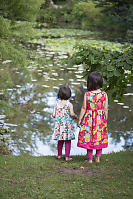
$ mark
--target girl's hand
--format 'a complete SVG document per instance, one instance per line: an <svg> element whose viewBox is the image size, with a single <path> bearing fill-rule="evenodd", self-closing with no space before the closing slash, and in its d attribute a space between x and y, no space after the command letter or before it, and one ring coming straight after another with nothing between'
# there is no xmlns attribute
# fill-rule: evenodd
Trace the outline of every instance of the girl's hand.
<svg viewBox="0 0 133 199"><path fill-rule="evenodd" d="M76 114L71 117L74 119L78 119L78 116Z"/></svg>
<svg viewBox="0 0 133 199"><path fill-rule="evenodd" d="M54 119L55 117L56 111L56 107L54 107L52 115Z"/></svg>
<svg viewBox="0 0 133 199"><path fill-rule="evenodd" d="M78 119L78 117L74 112L73 106L70 102L69 104L70 110L70 114L73 119Z"/></svg>

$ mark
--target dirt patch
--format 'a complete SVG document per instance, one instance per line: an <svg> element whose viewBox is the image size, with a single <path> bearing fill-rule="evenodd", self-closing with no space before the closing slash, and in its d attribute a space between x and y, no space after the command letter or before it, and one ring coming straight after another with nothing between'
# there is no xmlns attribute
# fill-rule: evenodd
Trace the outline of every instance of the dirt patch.
<svg viewBox="0 0 133 199"><path fill-rule="evenodd" d="M70 174L80 175L91 176L95 173L94 172L90 171L88 171L88 169L84 167L81 167L77 168L73 167L71 168L63 168L58 171L60 174L69 174L72 175Z"/></svg>

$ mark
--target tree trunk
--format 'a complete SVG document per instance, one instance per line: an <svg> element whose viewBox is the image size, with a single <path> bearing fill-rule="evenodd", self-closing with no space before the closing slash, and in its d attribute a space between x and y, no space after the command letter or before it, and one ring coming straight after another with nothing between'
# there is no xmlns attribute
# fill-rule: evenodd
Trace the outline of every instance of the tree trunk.
<svg viewBox="0 0 133 199"><path fill-rule="evenodd" d="M72 0L66 0L68 4L72 5L70 4L72 4Z"/></svg>
<svg viewBox="0 0 133 199"><path fill-rule="evenodd" d="M53 8L60 9L64 8L66 6L56 5L54 4L53 0L48 0L49 5L53 7Z"/></svg>
<svg viewBox="0 0 133 199"><path fill-rule="evenodd" d="M72 0L66 0L66 5L62 6L63 5L58 5L54 4L53 0L45 0L47 1L43 4L42 4L41 8L44 9L46 8L46 4L48 6L50 6L56 9L60 9L64 8L67 4L72 5Z"/></svg>

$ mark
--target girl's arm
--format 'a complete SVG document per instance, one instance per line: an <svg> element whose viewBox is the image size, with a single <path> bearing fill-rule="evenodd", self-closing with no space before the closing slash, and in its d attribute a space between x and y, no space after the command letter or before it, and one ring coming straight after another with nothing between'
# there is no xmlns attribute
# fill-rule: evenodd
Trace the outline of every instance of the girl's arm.
<svg viewBox="0 0 133 199"><path fill-rule="evenodd" d="M56 107L54 107L52 115L55 119L56 110Z"/></svg>
<svg viewBox="0 0 133 199"><path fill-rule="evenodd" d="M104 111L107 119L108 117L108 98L107 94L105 94L106 96L105 104L104 107Z"/></svg>
<svg viewBox="0 0 133 199"><path fill-rule="evenodd" d="M81 123L81 121L86 111L86 93L85 93L82 107L80 113L78 125L79 127Z"/></svg>
<svg viewBox="0 0 133 199"><path fill-rule="evenodd" d="M78 119L78 117L74 112L73 106L70 102L69 106L70 108L70 114L73 119Z"/></svg>

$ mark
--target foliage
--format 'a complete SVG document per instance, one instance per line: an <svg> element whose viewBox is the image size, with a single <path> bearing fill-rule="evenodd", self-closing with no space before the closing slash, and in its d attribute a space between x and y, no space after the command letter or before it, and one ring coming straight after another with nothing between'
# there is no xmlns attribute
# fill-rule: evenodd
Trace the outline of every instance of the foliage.
<svg viewBox="0 0 133 199"><path fill-rule="evenodd" d="M2 28L0 28L0 37L7 37L9 35L10 31L9 28L10 30L10 21L6 19L5 20L3 16L0 16L0 24Z"/></svg>
<svg viewBox="0 0 133 199"><path fill-rule="evenodd" d="M75 22L76 23L81 24L82 29L83 28L87 28L87 26L89 27L91 25L96 26L99 22L100 24L101 18L102 20L101 8L95 8L95 4L93 2L89 1L87 2L81 1L77 3L76 3L73 8L72 13L73 19Z"/></svg>
<svg viewBox="0 0 133 199"><path fill-rule="evenodd" d="M71 28L83 29L96 31L99 30L105 35L110 34L108 35L114 39L117 35L117 38L123 35L125 38L125 32L124 34L121 28L123 27L123 26L115 20L113 21L111 15L107 15L103 12L103 7L100 8L96 6L97 4L98 3L91 0L71 0L71 3L67 3L66 1L57 1L59 2L53 1L57 6L57 3L64 6L62 6L57 8L57 7L49 5L47 2L43 4L39 13L38 19L37 19L39 27L50 27ZM46 24L42 25L38 22L44 23ZM132 19L130 16L130 20L132 24ZM119 36L118 37L118 32L119 32Z"/></svg>
<svg viewBox="0 0 133 199"><path fill-rule="evenodd" d="M54 24L64 23L68 24L68 26L73 24L78 27L88 29L90 25L96 25L101 19L102 14L100 12L101 9L99 8L95 8L95 4L93 2L89 1L77 1L73 0L70 4L66 2L66 4L63 0L62 3L64 3L64 6L62 8L58 9L54 7L50 6L48 6L46 1L46 6L43 7L40 12L40 18L37 20L41 20L42 22Z"/></svg>
<svg viewBox="0 0 133 199"><path fill-rule="evenodd" d="M22 198L29 199L45 199L43 198L52 199L69 199L103 199L101 198L112 199L110 198L117 199L122 198L129 199L133 198L132 186L133 182L133 166L132 168L133 160L133 151L124 151L126 152L112 153L107 155L103 154L101 159L101 163L99 164L94 163L91 165L86 161L87 157L85 156L73 156L73 160L68 163L63 160L57 160L55 156L47 156L37 157L22 155L24 156L0 156L0 180L1 181L0 192L1 199L18 199Z"/></svg>
<svg viewBox="0 0 133 199"><path fill-rule="evenodd" d="M6 61L9 61L9 59L12 63L13 60L13 64L17 65L18 67L20 66L24 66L26 63L26 56L23 52L22 54L23 50L18 46L15 46L7 41L2 39L0 39L0 45L2 49L0 53L0 59L3 60L6 58ZM10 51L10 55L9 53Z"/></svg>
<svg viewBox="0 0 133 199"><path fill-rule="evenodd" d="M10 148L9 147L10 143L8 141L8 137L4 135L12 133L14 133L14 131L8 128L3 125L1 126L0 127L0 154L10 154L11 152Z"/></svg>
<svg viewBox="0 0 133 199"><path fill-rule="evenodd" d="M104 80L105 89L110 93L113 98L118 98L122 97L128 82L131 76L133 69L132 65L133 61L133 49L131 46L127 46L121 45L121 48L116 47L112 45L108 46L109 45L104 45L104 43L98 43L96 44L91 46L85 45L80 45L76 46L76 48L75 52L71 57L68 63L72 65L77 64L83 64L86 66L86 70L85 75L93 71L98 71L102 73Z"/></svg>
<svg viewBox="0 0 133 199"><path fill-rule="evenodd" d="M11 65L23 66L26 65L27 56L27 52L23 50L23 46L21 44L26 42L29 38L35 35L35 31L33 31L32 27L33 25L25 21L33 21L35 20L40 8L41 3L45 1L41 0L40 0L36 2L35 0L30 0L28 1L24 0L20 1L16 0L12 1L8 0L4 1L5 0L0 0L0 59L3 61L10 59L11 61ZM17 20L25 20L23 21L25 22L21 23Z"/></svg>
<svg viewBox="0 0 133 199"><path fill-rule="evenodd" d="M133 17L132 19L133 13L133 1L131 0L124 0L126 1L120 0L92 0L98 2L99 2L98 7L103 7L104 9L104 13L105 11L106 15L108 15L112 16L112 19L120 23L121 23L121 28L125 29L125 30L129 29L133 29Z"/></svg>
<svg viewBox="0 0 133 199"><path fill-rule="evenodd" d="M64 25L65 22L68 26L70 22L71 25L72 19L71 15L72 9L72 7L70 5L66 4L64 5L66 6L59 9L56 8L51 6L47 6L45 7L40 10L39 15L37 21L39 21L43 23L46 23L53 27L54 26L56 25L60 26Z"/></svg>
<svg viewBox="0 0 133 199"><path fill-rule="evenodd" d="M12 0L0 0L0 5L1 15L2 15L6 18L13 20L21 20L35 21L36 18L38 14L40 6L46 0L37 0L39 1L33 0L22 0L20 1L16 0L10 1Z"/></svg>
<svg viewBox="0 0 133 199"><path fill-rule="evenodd" d="M133 4L132 0L128 0L124 1L120 0L92 0L95 1L99 2L98 6L100 7L104 7L104 11L107 12L109 12L109 14L118 15L122 17L122 16L125 17L131 5L133 5Z"/></svg>

